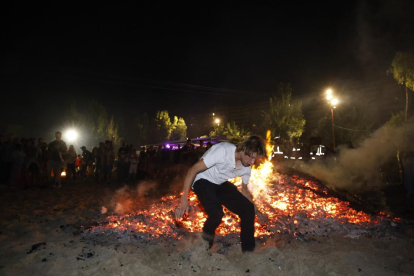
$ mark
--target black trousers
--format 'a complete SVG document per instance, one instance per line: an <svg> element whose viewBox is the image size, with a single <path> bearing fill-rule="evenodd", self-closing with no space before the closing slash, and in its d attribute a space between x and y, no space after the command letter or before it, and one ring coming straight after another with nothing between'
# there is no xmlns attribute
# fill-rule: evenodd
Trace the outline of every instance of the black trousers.
<svg viewBox="0 0 414 276"><path fill-rule="evenodd" d="M10 185L9 184L9 180L12 168L12 163L10 162L1 162L0 167L0 184Z"/></svg>
<svg viewBox="0 0 414 276"><path fill-rule="evenodd" d="M243 251L249 251L253 250L255 246L254 231L254 220L255 216L254 205L244 196L238 191L237 187L229 182L225 182L220 185L212 183L204 179L200 179L193 184L193 189L208 216L203 228L204 233L215 236L215 231L222 221L222 217L224 216L222 205L224 206L232 212L238 215L241 221L241 243Z"/></svg>
<svg viewBox="0 0 414 276"><path fill-rule="evenodd" d="M76 170L75 163L71 163L73 164L67 164L67 170L71 172L72 173L72 177L75 181L76 179Z"/></svg>

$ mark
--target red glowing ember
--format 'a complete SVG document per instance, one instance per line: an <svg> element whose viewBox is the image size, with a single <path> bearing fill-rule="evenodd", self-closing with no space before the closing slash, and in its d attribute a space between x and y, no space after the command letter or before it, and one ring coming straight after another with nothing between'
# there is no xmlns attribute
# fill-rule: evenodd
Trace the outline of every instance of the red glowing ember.
<svg viewBox="0 0 414 276"><path fill-rule="evenodd" d="M382 213L374 217L361 211L357 211L349 207L349 203L328 195L328 190L319 186L316 182L303 179L297 176L288 177L273 173L272 162L267 162L256 168L252 168L252 177L249 185L256 204L263 211L269 216L269 223L263 227L256 223L255 237L271 235L275 233L293 233L297 231L308 232L316 234L325 234L330 231L344 231L348 232L354 229L368 229L382 222L390 222L390 217ZM178 222L174 218L174 212L179 201L180 195L174 195L163 197L160 203L152 205L147 209L124 215L114 215L108 216L109 224L92 228L91 232L98 233L117 232L122 233L129 232L142 234L147 238L154 238L165 236L179 239L183 232L201 232L206 216L201 209L195 194L190 194L190 205L191 211L189 215ZM216 235L222 235L240 232L238 217L224 208L225 212L223 222L217 230ZM239 186L240 182L235 178L234 183ZM397 222L400 219L392 219Z"/></svg>
<svg viewBox="0 0 414 276"><path fill-rule="evenodd" d="M273 147L268 143L266 149L268 153L269 159L259 166L252 168L251 176L248 187L258 208L269 216L269 223L263 227L256 223L255 237L262 237L278 233L289 233L298 236L301 232L322 235L332 231L343 232L357 231L361 233L379 224L399 221L398 217L393 219L383 213L375 216L350 208L348 202L342 201L335 197L329 196L328 190L315 182L295 176L291 177L275 173L270 158ZM95 234L112 232L125 233L138 233L146 238L156 238L161 236L181 239L182 232L201 232L206 216L202 210L195 194L190 194L190 205L191 211L188 216L176 222L174 212L179 203L180 195L174 195L163 197L160 203L152 205L148 209L125 215L112 215L108 217L109 223L91 229L90 233ZM215 233L221 235L240 232L239 221L238 217L224 208L223 222ZM229 180L237 186L241 186L241 179ZM267 136L270 141L270 131Z"/></svg>

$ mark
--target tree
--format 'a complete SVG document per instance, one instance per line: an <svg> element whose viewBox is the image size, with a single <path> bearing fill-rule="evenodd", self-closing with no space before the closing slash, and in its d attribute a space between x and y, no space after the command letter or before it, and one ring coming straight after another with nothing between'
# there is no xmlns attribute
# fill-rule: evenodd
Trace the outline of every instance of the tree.
<svg viewBox="0 0 414 276"><path fill-rule="evenodd" d="M245 130L243 126L241 127L237 125L235 121L231 121L233 122L228 123L225 125L217 125L210 133L210 137L214 136L227 135L233 137L231 138L233 143L237 143L241 141L245 136L249 136L250 132L247 130Z"/></svg>
<svg viewBox="0 0 414 276"><path fill-rule="evenodd" d="M242 125L242 127L239 127L235 122L235 121L230 122L232 123L227 123L223 133L226 135L232 136L232 141L233 143L237 143L241 141L245 136L249 136L250 134L250 132L244 129Z"/></svg>
<svg viewBox="0 0 414 276"><path fill-rule="evenodd" d="M159 142L163 142L169 139L169 138L171 134L172 127L171 129L172 124L167 110L163 110L165 111L158 111L155 118L154 122L156 127L155 132L154 142L158 143Z"/></svg>
<svg viewBox="0 0 414 276"><path fill-rule="evenodd" d="M150 125L148 131L150 133L149 138L149 143L157 143L164 142L168 140L182 140L186 139L187 135L187 127L183 118L174 116L174 120L172 123L171 121L168 110L158 111L154 119L153 120L153 124Z"/></svg>
<svg viewBox="0 0 414 276"><path fill-rule="evenodd" d="M187 138L187 127L185 122L183 118L175 116L174 117L174 121L172 124L171 129L172 127L170 138L169 136L169 140L183 140Z"/></svg>
<svg viewBox="0 0 414 276"><path fill-rule="evenodd" d="M403 111L401 111L395 114L393 113L389 121L386 122L387 125L394 128L402 126L404 124L404 120L405 112Z"/></svg>
<svg viewBox="0 0 414 276"><path fill-rule="evenodd" d="M84 144L90 146L95 146L100 142L106 140L113 140L115 137L114 146L118 146L119 140L118 127L115 121L114 117L109 118L106 108L98 102L94 100L90 100L77 104L73 102L68 110L64 119L65 123L71 122L71 127L75 127L82 131L83 141Z"/></svg>
<svg viewBox="0 0 414 276"><path fill-rule="evenodd" d="M118 117L116 124L118 128L119 141L120 143L125 141L125 137L128 137L128 139L131 139L132 133L130 133L130 127L127 127L126 123L123 117ZM129 122L130 124L133 123L133 119L132 122Z"/></svg>
<svg viewBox="0 0 414 276"><path fill-rule="evenodd" d="M406 113L407 112L401 111L395 114L392 114L391 118L386 122L385 126L387 130L391 133L393 133L397 128L401 128L404 124ZM398 175L401 182L403 178L403 161L401 157L401 145L398 143L395 144L396 150L396 158L398 166ZM392 162L390 162L387 167L387 169L391 169L389 168L392 167ZM393 144L394 143L396 141L392 140Z"/></svg>
<svg viewBox="0 0 414 276"><path fill-rule="evenodd" d="M118 127L114 120L114 117L112 116L107 127L107 132L106 130L107 139L105 140L111 140L113 143L114 148L118 148L120 145L120 139L118 131Z"/></svg>
<svg viewBox="0 0 414 276"><path fill-rule="evenodd" d="M224 125L218 125L214 127L214 128L209 134L210 137L217 136L225 135L225 130Z"/></svg>
<svg viewBox="0 0 414 276"><path fill-rule="evenodd" d="M93 127L92 129L92 133L97 140L104 140L107 136L106 129L107 131L108 121L108 116L106 108L101 104L94 100L90 100L86 102L87 107L87 111L83 113L89 119L87 119Z"/></svg>
<svg viewBox="0 0 414 276"><path fill-rule="evenodd" d="M262 115L264 119L262 126L263 131L271 130L272 137L279 136L286 140L291 140L295 137L299 137L302 135L306 121L302 112L302 102L299 100L293 100L291 96L291 90L290 84L285 85L280 83L276 94L269 99L269 111L262 111Z"/></svg>
<svg viewBox="0 0 414 276"><path fill-rule="evenodd" d="M376 121L372 115L367 112L363 105L354 103L351 105L341 105L341 108L335 109L335 136L336 144L340 145L350 141L355 145L361 142L371 134ZM330 113L320 119L316 128L312 130L311 135L321 137L325 143L329 143L332 141L331 120L331 114Z"/></svg>
<svg viewBox="0 0 414 276"><path fill-rule="evenodd" d="M143 145L149 143L150 123L149 117L147 113L143 113L143 114L135 118L133 123L134 127L132 133L132 139L133 143L137 143L137 146Z"/></svg>
<svg viewBox="0 0 414 276"><path fill-rule="evenodd" d="M406 123L408 114L409 106L409 96L408 89L414 91L414 57L413 53L397 52L394 58L388 71L388 74L392 74L397 83L405 86L406 101L405 108L405 116L404 120Z"/></svg>

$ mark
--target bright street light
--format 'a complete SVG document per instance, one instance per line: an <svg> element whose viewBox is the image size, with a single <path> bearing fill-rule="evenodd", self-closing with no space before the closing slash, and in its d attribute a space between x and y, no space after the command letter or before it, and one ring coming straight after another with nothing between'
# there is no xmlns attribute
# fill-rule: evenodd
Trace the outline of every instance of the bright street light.
<svg viewBox="0 0 414 276"><path fill-rule="evenodd" d="M69 130L65 133L64 138L69 142L73 142L77 139L78 135L76 131L74 130Z"/></svg>
<svg viewBox="0 0 414 276"><path fill-rule="evenodd" d="M215 121L216 124L219 124L220 123L220 119L216 118Z"/></svg>
<svg viewBox="0 0 414 276"><path fill-rule="evenodd" d="M326 92L326 98L331 106L331 110L332 128L333 148L334 151L335 149L335 140L334 123L334 113L333 111L336 106L339 102L337 98L334 98L333 94L333 90L331 89L327 89Z"/></svg>
<svg viewBox="0 0 414 276"><path fill-rule="evenodd" d="M328 101L329 102L333 97L332 93L332 89L327 89L326 92L326 97Z"/></svg>

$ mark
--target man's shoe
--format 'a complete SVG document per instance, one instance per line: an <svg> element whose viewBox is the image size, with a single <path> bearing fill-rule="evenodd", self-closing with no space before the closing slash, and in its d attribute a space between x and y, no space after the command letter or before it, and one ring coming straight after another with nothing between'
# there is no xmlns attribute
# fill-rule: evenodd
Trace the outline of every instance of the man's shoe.
<svg viewBox="0 0 414 276"><path fill-rule="evenodd" d="M252 248L242 248L242 252L244 253L249 252L254 252L254 247Z"/></svg>

